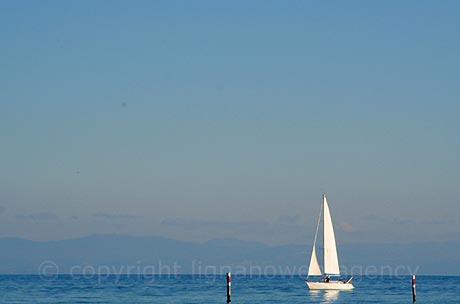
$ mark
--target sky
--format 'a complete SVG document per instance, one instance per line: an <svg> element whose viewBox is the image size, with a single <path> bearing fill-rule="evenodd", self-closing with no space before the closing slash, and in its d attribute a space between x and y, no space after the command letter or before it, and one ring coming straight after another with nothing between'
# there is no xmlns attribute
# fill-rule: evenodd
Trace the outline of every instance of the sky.
<svg viewBox="0 0 460 304"><path fill-rule="evenodd" d="M460 132L460 55L460 3L456 1L327 1L0 1L0 236L19 237L35 240L55 240L101 233L162 236L193 241L230 237L273 244L312 243L323 191L327 194L339 243L394 243L459 241L460 219Z"/></svg>

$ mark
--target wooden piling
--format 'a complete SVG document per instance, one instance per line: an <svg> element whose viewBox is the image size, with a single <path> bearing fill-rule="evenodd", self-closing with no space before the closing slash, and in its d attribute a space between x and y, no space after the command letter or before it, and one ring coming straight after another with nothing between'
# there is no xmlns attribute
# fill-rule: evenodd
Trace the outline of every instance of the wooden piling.
<svg viewBox="0 0 460 304"><path fill-rule="evenodd" d="M231 272L228 272L227 275L227 303L230 303L231 301Z"/></svg>
<svg viewBox="0 0 460 304"><path fill-rule="evenodd" d="M415 304L416 300L416 279L415 275L412 275L412 291L413 301Z"/></svg>

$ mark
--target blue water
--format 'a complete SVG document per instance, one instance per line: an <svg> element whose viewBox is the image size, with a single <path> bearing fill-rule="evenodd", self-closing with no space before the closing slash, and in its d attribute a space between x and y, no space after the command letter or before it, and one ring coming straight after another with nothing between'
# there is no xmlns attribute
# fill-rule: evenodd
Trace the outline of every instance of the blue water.
<svg viewBox="0 0 460 304"><path fill-rule="evenodd" d="M44 279L39 276L4 275L0 277L0 303L167 303L226 303L226 283L225 276L203 276L183 275L146 277L138 276L121 276L84 278L79 276L60 276ZM338 292L328 291L309 291L301 277L261 276L237 276L232 277L232 303L372 303L412 303L411 280L409 276L397 277L384 276L372 277L358 277L354 279L355 289L351 291L342 291ZM417 276L417 303L460 303L460 277Z"/></svg>

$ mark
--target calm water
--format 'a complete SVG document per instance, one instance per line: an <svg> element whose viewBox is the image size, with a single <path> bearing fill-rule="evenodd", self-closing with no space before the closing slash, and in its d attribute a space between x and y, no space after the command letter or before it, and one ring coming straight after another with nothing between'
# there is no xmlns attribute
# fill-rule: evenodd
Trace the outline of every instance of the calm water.
<svg viewBox="0 0 460 304"><path fill-rule="evenodd" d="M179 276L143 277L100 277L88 278L64 276L59 276L48 281L43 280L38 276L0 276L0 303L167 303L225 303L226 297L226 285L225 276L202 277L187 275ZM380 276L376 278L362 277L355 278L355 289L351 291L331 292L317 292L309 291L304 283L304 279L300 277L263 277L233 276L232 303L386 303L412 303L410 277L396 277ZM460 277L417 276L417 303L460 303Z"/></svg>

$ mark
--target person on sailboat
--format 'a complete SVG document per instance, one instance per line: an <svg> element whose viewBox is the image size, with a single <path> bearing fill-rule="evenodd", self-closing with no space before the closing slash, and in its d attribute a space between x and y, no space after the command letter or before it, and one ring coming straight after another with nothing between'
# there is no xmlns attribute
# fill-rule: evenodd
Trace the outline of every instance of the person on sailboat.
<svg viewBox="0 0 460 304"><path fill-rule="evenodd" d="M327 275L325 275L324 280L325 283L329 283L330 279L331 278Z"/></svg>

